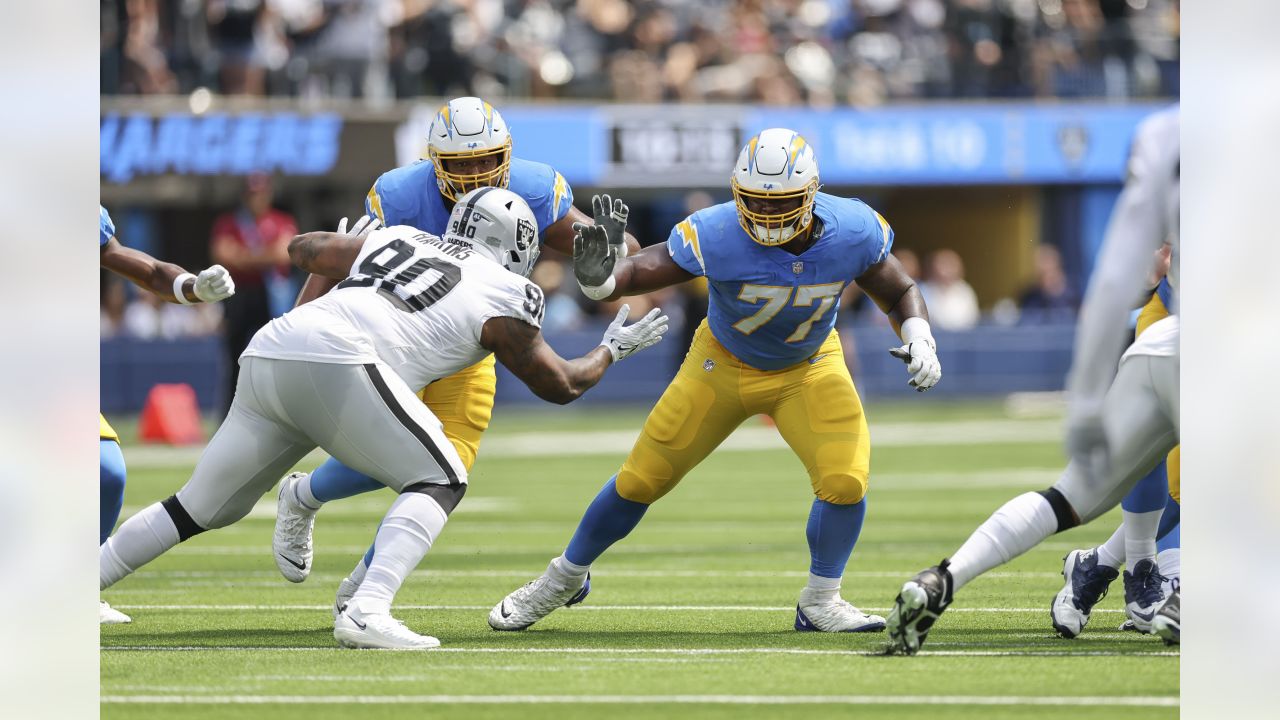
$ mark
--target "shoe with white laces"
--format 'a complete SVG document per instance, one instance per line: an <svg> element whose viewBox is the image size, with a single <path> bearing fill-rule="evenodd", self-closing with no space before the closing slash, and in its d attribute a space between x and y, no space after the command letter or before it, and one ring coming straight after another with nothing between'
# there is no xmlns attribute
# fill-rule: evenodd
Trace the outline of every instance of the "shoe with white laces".
<svg viewBox="0 0 1280 720"><path fill-rule="evenodd" d="M516 631L525 629L545 617L558 608L566 607L582 602L589 594L591 586L589 572L580 586L565 585L545 574L511 593L493 608L487 618L491 629L503 631Z"/></svg>
<svg viewBox="0 0 1280 720"><path fill-rule="evenodd" d="M100 600L100 625L117 624L124 624L131 623L131 618L123 613L113 608L105 600Z"/></svg>
<svg viewBox="0 0 1280 720"><path fill-rule="evenodd" d="M805 632L878 632L885 630L886 622L882 616L866 614L842 598L838 593L826 593L824 598L821 593L805 587L796 606L795 630Z"/></svg>
<svg viewBox="0 0 1280 720"><path fill-rule="evenodd" d="M342 580L337 591L334 604L331 609L335 622L341 613L344 606L348 604L360 586L348 577Z"/></svg>
<svg viewBox="0 0 1280 720"><path fill-rule="evenodd" d="M334 624L334 637L342 647L361 649L424 650L440 647L438 638L415 633L388 613L366 612L361 609L359 600L352 600L344 605Z"/></svg>
<svg viewBox="0 0 1280 720"><path fill-rule="evenodd" d="M1064 559L1063 575L1065 584L1055 597L1051 605L1051 621L1056 632L1062 637L1070 639L1079 635L1087 624L1094 606L1106 596L1109 586L1120 574L1117 570L1100 563L1096 550L1073 550Z"/></svg>
<svg viewBox="0 0 1280 720"><path fill-rule="evenodd" d="M278 495L276 519L273 540L273 551L276 565L283 576L291 582L301 583L309 576L313 555L312 537L316 511L302 504L296 495L296 486L308 473L294 472L281 481Z"/></svg>
<svg viewBox="0 0 1280 720"><path fill-rule="evenodd" d="M1126 604L1125 610L1127 616L1134 624L1137 632L1152 633L1152 622L1165 599L1162 587L1166 579L1160 574L1157 564L1150 560L1141 560L1134 567L1132 572L1126 570L1123 574Z"/></svg>

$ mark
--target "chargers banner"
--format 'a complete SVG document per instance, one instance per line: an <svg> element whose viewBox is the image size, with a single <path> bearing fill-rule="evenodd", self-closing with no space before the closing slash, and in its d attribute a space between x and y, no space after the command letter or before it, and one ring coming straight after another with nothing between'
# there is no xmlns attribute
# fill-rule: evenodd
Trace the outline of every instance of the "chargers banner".
<svg viewBox="0 0 1280 720"><path fill-rule="evenodd" d="M744 139L764 128L781 126L798 130L816 149L824 183L845 185L1022 184L1068 183L1107 184L1122 182L1130 138L1139 121L1162 105L938 105L855 110L774 109L745 106L504 106L500 108L512 131L517 156L554 165L571 183L600 186L681 188L723 186ZM402 164L421 157L435 107L417 109L397 133L397 154Z"/></svg>

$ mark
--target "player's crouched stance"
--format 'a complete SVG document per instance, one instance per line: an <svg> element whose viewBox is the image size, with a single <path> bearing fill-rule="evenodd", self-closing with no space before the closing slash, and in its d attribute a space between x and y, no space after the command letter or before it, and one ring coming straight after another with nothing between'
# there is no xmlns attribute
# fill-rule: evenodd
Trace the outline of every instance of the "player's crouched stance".
<svg viewBox="0 0 1280 720"><path fill-rule="evenodd" d="M508 595L489 613L489 625L498 630L523 630L560 607L577 603L590 591L590 564L637 526L650 504L664 496L750 416L768 414L807 470L814 495L806 531L811 558L808 581L797 602L794 627L797 631L864 632L884 630L884 618L863 612L840 596L841 580L865 519L871 450L866 420L834 327L840 293L854 278L899 328L904 345L890 352L908 364L909 384L922 392L937 383L942 374L920 292L890 253L894 235L886 220L861 201L820 193L815 154L800 135L787 129L768 129L751 139L741 153L730 180L735 201L700 210L675 227L667 241L625 258L618 252L628 210L621 201L594 198L596 225L579 227L574 250L574 272L585 294L594 299L644 293L702 276L708 280L711 304L708 319L698 329L683 365L652 411L629 456L588 507L570 543L539 578Z"/></svg>
<svg viewBox="0 0 1280 720"><path fill-rule="evenodd" d="M655 310L634 325L624 326L625 308L606 332L602 344L581 358L565 361L546 344L539 332L545 306L541 289L526 279L539 253L537 227L526 201L504 189L481 188L459 199L443 239L403 225L376 231L377 222L364 225L362 234L311 233L294 239L289 248L293 261L308 272L342 280L335 290L280 317L259 331L242 357L239 384L229 414L205 450L190 480L173 496L138 513L101 547L100 586L106 589L183 540L242 519L276 480L316 447L400 493L376 532L376 549L363 583L336 616L334 634L341 646L357 648L424 649L440 645L435 638L413 632L391 615L391 604L400 586L436 541L467 488L467 470L435 417L411 390L472 365L491 353L541 398L567 404L597 383L611 364L660 340L668 319Z"/></svg>

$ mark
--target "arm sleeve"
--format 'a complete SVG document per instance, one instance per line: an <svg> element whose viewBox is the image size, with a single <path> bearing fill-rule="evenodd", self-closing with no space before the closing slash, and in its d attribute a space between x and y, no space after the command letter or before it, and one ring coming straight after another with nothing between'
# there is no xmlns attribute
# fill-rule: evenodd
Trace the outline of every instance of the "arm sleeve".
<svg viewBox="0 0 1280 720"><path fill-rule="evenodd" d="M706 276L707 272L699 237L699 227L694 216L690 216L674 227L667 242L667 249L673 260L683 269L696 276Z"/></svg>
<svg viewBox="0 0 1280 720"><path fill-rule="evenodd" d="M873 243L874 250L871 264L876 264L886 259L891 252L894 240L894 231L888 222L879 212L872 209L870 213L874 216L875 226L872 236L877 242Z"/></svg>
<svg viewBox="0 0 1280 720"><path fill-rule="evenodd" d="M531 190L525 197L538 222L540 234L567 214L573 202L573 193L568 183L559 172L545 166L524 177L519 187Z"/></svg>
<svg viewBox="0 0 1280 720"><path fill-rule="evenodd" d="M366 197L365 206L365 214L380 220L384 226L391 225L384 214L383 203L379 185L381 184L383 178L379 178L370 189Z"/></svg>
<svg viewBox="0 0 1280 720"><path fill-rule="evenodd" d="M111 238L115 235L115 228L113 222L105 208L100 205L100 247L107 244Z"/></svg>
<svg viewBox="0 0 1280 720"><path fill-rule="evenodd" d="M1165 183L1172 180L1173 167L1168 167L1159 153L1168 151L1145 140L1141 128L1135 141L1130 163L1130 175L1113 211L1080 314L1072 366L1067 385L1073 402L1100 404L1113 377L1126 339L1129 310L1140 301L1144 290L1146 272L1169 230L1165 225L1167 188Z"/></svg>

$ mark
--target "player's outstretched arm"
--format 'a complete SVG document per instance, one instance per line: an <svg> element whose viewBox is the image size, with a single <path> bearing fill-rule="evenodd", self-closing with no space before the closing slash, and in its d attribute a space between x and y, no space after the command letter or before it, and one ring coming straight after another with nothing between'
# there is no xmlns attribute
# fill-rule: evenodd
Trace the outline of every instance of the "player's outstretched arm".
<svg viewBox="0 0 1280 720"><path fill-rule="evenodd" d="M668 318L655 308L642 319L631 325L624 325L630 308L624 305L606 332L600 345L581 357L571 360L563 359L546 343L537 327L516 318L501 316L488 319L482 328L480 345L493 352L498 360L540 398L558 404L566 404L576 399L600 381L609 365L660 341L668 326Z"/></svg>
<svg viewBox="0 0 1280 720"><path fill-rule="evenodd" d="M941 378L941 367L936 354L936 343L932 337L928 319L928 312L919 288L894 256L890 254L883 260L873 265L856 279L857 283L887 316L905 345L890 350L891 354L905 362L910 376L909 385L922 392L934 386Z"/></svg>
<svg viewBox="0 0 1280 720"><path fill-rule="evenodd" d="M575 276L584 294L595 300L616 299L625 295L643 294L690 280L695 276L674 262L664 244L654 245L628 257L620 257L608 240L604 226L577 224L575 228L574 269Z"/></svg>
<svg viewBox="0 0 1280 720"><path fill-rule="evenodd" d="M294 307L300 306L325 295L350 273L351 266L354 262L354 255L344 271L338 276L328 276L311 271L296 299ZM348 230L346 217L342 218L334 234L352 237L359 241L356 247L357 254L369 234L381 226L381 221L375 217L364 215ZM297 236L289 245L290 260L303 269L308 269L299 264L300 257L295 257L294 244L299 242L298 254L319 252L319 247L324 241L318 240L306 243L299 243L300 239L306 236Z"/></svg>
<svg viewBox="0 0 1280 720"><path fill-rule="evenodd" d="M180 266L158 260L146 253L122 245L114 236L100 248L100 265L171 303L186 304L221 301L235 293L234 283L226 269L219 265L212 266L195 275L188 272Z"/></svg>

